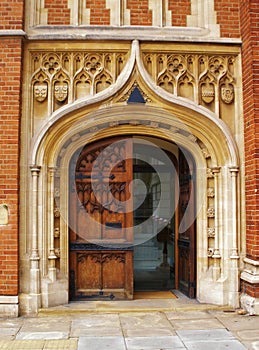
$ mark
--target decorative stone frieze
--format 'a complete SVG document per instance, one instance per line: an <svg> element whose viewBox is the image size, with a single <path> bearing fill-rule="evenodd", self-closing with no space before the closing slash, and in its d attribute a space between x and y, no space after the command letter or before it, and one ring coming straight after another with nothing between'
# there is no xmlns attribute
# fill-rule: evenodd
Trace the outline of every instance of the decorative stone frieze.
<svg viewBox="0 0 259 350"><path fill-rule="evenodd" d="M83 97L92 96L106 89L116 81L124 66L127 60L127 52L99 52L88 50L90 51L72 52L32 52L31 57L32 74L31 79L33 107L33 113L36 118L42 118L53 112L63 106Z"/></svg>
<svg viewBox="0 0 259 350"><path fill-rule="evenodd" d="M143 52L143 61L146 69L152 77L156 84L173 95L187 98L209 109L220 115L220 107L221 103L229 105L234 103L235 95L235 79L234 75L236 57L232 55L214 55L216 54L207 55L195 53L188 54L184 53L179 54L170 52L166 53L155 53Z"/></svg>
<svg viewBox="0 0 259 350"><path fill-rule="evenodd" d="M109 50L104 51L85 50L85 51L31 52L31 77L33 113L36 119L42 119L60 108L77 100L93 96L105 90L117 82L118 77L129 60L129 51L120 52ZM188 53L184 52L180 54L175 52L161 53L149 53L144 50L141 56L144 66L156 85L172 95L186 98L214 112L223 119L233 112L232 106L235 102L236 81L235 77L236 67L236 56L228 54L210 54ZM135 80L123 95L119 95L114 102L126 103L133 91L137 87L145 102L153 102L149 95ZM205 159L210 156L205 147L203 150Z"/></svg>

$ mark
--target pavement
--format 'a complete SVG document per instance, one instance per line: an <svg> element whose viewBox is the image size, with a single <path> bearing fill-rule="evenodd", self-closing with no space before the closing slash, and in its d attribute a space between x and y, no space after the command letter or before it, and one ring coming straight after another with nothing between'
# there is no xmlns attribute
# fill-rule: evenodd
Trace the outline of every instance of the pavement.
<svg viewBox="0 0 259 350"><path fill-rule="evenodd" d="M178 293L178 299L144 299L129 301L91 301L72 303L63 306L50 308L41 310L37 316L33 317L24 316L6 319L0 317L0 349L64 350L173 350L183 349L196 350L219 350L223 349L234 350L259 350L259 317L241 314L240 310L235 310L207 304L202 304L195 300L191 300Z"/></svg>

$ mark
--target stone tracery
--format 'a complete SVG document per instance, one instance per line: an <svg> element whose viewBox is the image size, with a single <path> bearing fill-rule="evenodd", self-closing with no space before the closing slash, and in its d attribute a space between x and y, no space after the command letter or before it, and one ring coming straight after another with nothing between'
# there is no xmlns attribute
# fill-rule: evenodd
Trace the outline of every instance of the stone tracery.
<svg viewBox="0 0 259 350"><path fill-rule="evenodd" d="M40 108L42 117L59 108L63 105L88 96L92 96L108 88L116 82L127 61L128 53L103 51L98 53L89 51L83 52L38 53L32 52L31 58L34 69L32 73L32 81L34 100L34 110L36 116L39 108L36 104L43 102L48 98L48 108L46 107L44 112L42 106ZM219 117L224 119L224 115L230 112L226 110L226 105L233 105L235 98L236 81L235 74L235 55L201 55L197 53L162 53L164 54L143 52L142 57L144 66L156 85L173 95L183 97L203 106L216 113ZM126 101L126 98L121 98L120 102ZM52 89L55 96L50 96Z"/></svg>

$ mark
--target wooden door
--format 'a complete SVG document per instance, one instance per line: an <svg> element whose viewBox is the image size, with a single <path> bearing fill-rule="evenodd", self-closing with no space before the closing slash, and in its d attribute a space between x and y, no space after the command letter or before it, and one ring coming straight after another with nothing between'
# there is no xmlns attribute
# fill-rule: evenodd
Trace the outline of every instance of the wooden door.
<svg viewBox="0 0 259 350"><path fill-rule="evenodd" d="M179 149L179 201L178 212L179 217L178 248L178 281L179 289L190 298L196 298L196 245L195 222L195 202L194 198L195 194L194 177L195 176L194 163L193 159L189 156L188 157Z"/></svg>
<svg viewBox="0 0 259 350"><path fill-rule="evenodd" d="M70 187L70 300L76 300L90 298L113 298L129 299L133 298L133 222L132 203L129 186L132 180L133 173L132 168L132 138L121 139L116 138L85 146L79 155L74 157L70 167L71 180Z"/></svg>

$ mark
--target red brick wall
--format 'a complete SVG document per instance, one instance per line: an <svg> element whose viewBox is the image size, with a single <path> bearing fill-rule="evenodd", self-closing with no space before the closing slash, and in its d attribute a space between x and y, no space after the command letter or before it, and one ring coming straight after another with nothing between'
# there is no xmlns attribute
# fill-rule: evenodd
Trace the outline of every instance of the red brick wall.
<svg viewBox="0 0 259 350"><path fill-rule="evenodd" d="M169 10L173 11L172 12L172 26L181 26L185 27L187 24L187 15L190 15L191 13L191 1L189 0L179 0L177 1L173 0L169 0L168 5Z"/></svg>
<svg viewBox="0 0 259 350"><path fill-rule="evenodd" d="M90 8L90 24L93 25L110 25L110 10L108 9L106 9L106 0L88 0L87 3L87 8Z"/></svg>
<svg viewBox="0 0 259 350"><path fill-rule="evenodd" d="M228 37L233 38L240 37L239 3L240 0L233 0L229 1L221 0L215 0L215 10L217 13L217 23L220 24L222 37ZM68 0L45 0L45 7L48 11L48 25L70 25L70 10L68 7ZM150 26L152 25L152 10L148 9L149 1L147 0L127 0L127 7L130 11L131 20L131 25ZM90 25L110 25L110 10L106 8L106 0L88 0L84 3L86 8L90 9ZM187 15L191 15L191 0L168 0L168 9L172 11L172 26L181 26L185 27L187 24ZM5 7L11 2L5 2ZM12 0L13 3L16 4L16 0ZM13 11L15 14L15 6Z"/></svg>
<svg viewBox="0 0 259 350"><path fill-rule="evenodd" d="M48 24L51 25L70 25L70 9L68 9L68 1L66 0L45 0L45 8L48 9Z"/></svg>
<svg viewBox="0 0 259 350"><path fill-rule="evenodd" d="M0 30L7 30L11 29L18 30L23 28L23 6L24 0L1 0L0 3L0 13L1 17L0 24Z"/></svg>
<svg viewBox="0 0 259 350"><path fill-rule="evenodd" d="M240 3L239 5L240 0L215 0L215 10L217 13L217 23L220 24L221 35L222 37L231 38L236 38L240 37L240 20L239 13Z"/></svg>
<svg viewBox="0 0 259 350"><path fill-rule="evenodd" d="M19 175L19 136L20 114L21 65L22 59L22 43L21 39L7 38L0 38L0 134L0 204L4 203L8 205L9 213L9 223L5 226L0 226L0 295L17 295L18 291L18 220L19 216L18 205Z"/></svg>
<svg viewBox="0 0 259 350"><path fill-rule="evenodd" d="M18 196L19 152L19 130L20 108L21 71L22 53L22 43L21 39L8 38L0 37L0 204L4 203L8 205L9 213L9 224L5 226L0 226L0 295L18 295L18 219L19 215L18 208ZM0 30L19 30L23 29L23 8L24 0L0 0Z"/></svg>
<svg viewBox="0 0 259 350"><path fill-rule="evenodd" d="M241 7L240 11L241 25L241 30L243 43L242 48L243 75L244 113L245 147L246 188L246 227L247 257L259 261L259 29L258 25L259 21L259 4L258 0L240 0Z"/></svg>
<svg viewBox="0 0 259 350"><path fill-rule="evenodd" d="M258 283L256 284L251 285L251 284L245 281L242 281L241 284L241 288L242 292L247 294L255 298L259 298L259 285Z"/></svg>
<svg viewBox="0 0 259 350"><path fill-rule="evenodd" d="M135 25L150 26L152 25L152 11L148 9L148 0L128 0L127 3L127 7L131 12L131 25Z"/></svg>

